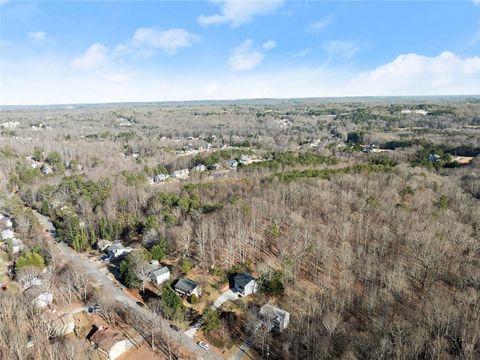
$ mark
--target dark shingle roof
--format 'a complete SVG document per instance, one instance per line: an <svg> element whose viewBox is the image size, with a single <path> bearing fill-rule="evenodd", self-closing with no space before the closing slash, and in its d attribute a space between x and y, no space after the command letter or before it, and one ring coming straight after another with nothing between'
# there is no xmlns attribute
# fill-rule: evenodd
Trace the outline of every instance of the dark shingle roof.
<svg viewBox="0 0 480 360"><path fill-rule="evenodd" d="M198 285L197 283L189 279L181 279L175 284L174 288L178 290L183 292L188 293L192 292Z"/></svg>
<svg viewBox="0 0 480 360"><path fill-rule="evenodd" d="M240 273L235 276L234 277L234 286L238 288L242 288L246 286L249 282L253 280L253 277L249 274L245 272L241 273Z"/></svg>

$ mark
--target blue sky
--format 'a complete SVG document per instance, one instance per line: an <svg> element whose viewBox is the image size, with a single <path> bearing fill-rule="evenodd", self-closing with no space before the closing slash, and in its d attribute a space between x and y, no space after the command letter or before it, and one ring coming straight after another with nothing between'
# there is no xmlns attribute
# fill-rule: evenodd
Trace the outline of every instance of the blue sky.
<svg viewBox="0 0 480 360"><path fill-rule="evenodd" d="M144 1L35 1L0 0L0 104L36 104L93 102L228 99L263 97L287 98L291 97L391 95L480 94L480 0L454 1L295 1L278 0Z"/></svg>

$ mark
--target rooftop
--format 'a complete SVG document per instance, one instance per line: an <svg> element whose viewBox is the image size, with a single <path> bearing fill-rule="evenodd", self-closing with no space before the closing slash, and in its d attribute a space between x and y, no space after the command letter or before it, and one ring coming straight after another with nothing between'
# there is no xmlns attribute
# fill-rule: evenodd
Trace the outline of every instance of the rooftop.
<svg viewBox="0 0 480 360"><path fill-rule="evenodd" d="M100 348L108 352L115 344L119 342L127 339L121 331L116 330L108 328L101 328L100 326L90 338L89 340L93 342Z"/></svg>
<svg viewBox="0 0 480 360"><path fill-rule="evenodd" d="M247 285L250 281L254 280L254 279L249 273L243 272L234 276L233 280L234 282L234 286L238 288L242 288Z"/></svg>
<svg viewBox="0 0 480 360"><path fill-rule="evenodd" d="M170 272L169 268L165 266L166 267L157 268L154 270L152 270L152 274L155 276L159 276L163 274L169 273Z"/></svg>
<svg viewBox="0 0 480 360"><path fill-rule="evenodd" d="M32 285L32 286L25 290L24 293L26 296L33 300L34 299L35 299L42 294L46 292L40 286L36 285Z"/></svg>
<svg viewBox="0 0 480 360"><path fill-rule="evenodd" d="M260 312L261 315L272 320L274 319L281 318L288 316L290 316L288 312L270 304L266 304L261 307Z"/></svg>
<svg viewBox="0 0 480 360"><path fill-rule="evenodd" d="M188 279L181 279L175 284L174 288L183 292L188 293L192 292L198 285L197 283L192 280Z"/></svg>

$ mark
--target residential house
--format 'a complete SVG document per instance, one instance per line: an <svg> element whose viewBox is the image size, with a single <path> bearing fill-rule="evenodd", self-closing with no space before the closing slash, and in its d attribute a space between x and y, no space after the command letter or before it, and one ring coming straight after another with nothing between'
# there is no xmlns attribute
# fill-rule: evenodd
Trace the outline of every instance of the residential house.
<svg viewBox="0 0 480 360"><path fill-rule="evenodd" d="M156 182L163 182L167 180L170 176L167 174L158 174L154 176L153 181Z"/></svg>
<svg viewBox="0 0 480 360"><path fill-rule="evenodd" d="M42 284L42 280L38 276L35 276L31 277L27 277L23 279L19 280L19 282L22 286L24 290L25 290L35 285L37 286L41 286Z"/></svg>
<svg viewBox="0 0 480 360"><path fill-rule="evenodd" d="M200 296L201 294L201 288L199 284L194 281L187 278L188 279L180 279L174 286L174 290L181 295L188 296L197 295L195 296Z"/></svg>
<svg viewBox="0 0 480 360"><path fill-rule="evenodd" d="M440 160L441 158L441 156L437 154L429 154L428 159L431 162L436 162Z"/></svg>
<svg viewBox="0 0 480 360"><path fill-rule="evenodd" d="M369 153L371 152L375 152L376 148L376 145L374 144L369 144L361 146L363 147L363 152Z"/></svg>
<svg viewBox="0 0 480 360"><path fill-rule="evenodd" d="M113 258L117 258L132 251L133 249L129 247L125 247L120 243L115 243L106 248L106 251L109 257Z"/></svg>
<svg viewBox="0 0 480 360"><path fill-rule="evenodd" d="M33 285L24 291L24 294L34 305L35 306L40 308L48 306L52 304L53 300L53 295L49 292L45 290L41 287L37 285Z"/></svg>
<svg viewBox="0 0 480 360"><path fill-rule="evenodd" d="M244 272L238 274L234 276L233 281L233 286L232 291L242 296L247 296L257 292L259 287L257 282L249 273Z"/></svg>
<svg viewBox="0 0 480 360"><path fill-rule="evenodd" d="M10 229L13 227L13 223L12 223L11 219L6 216L2 214L0 214L0 227L4 229Z"/></svg>
<svg viewBox="0 0 480 360"><path fill-rule="evenodd" d="M189 177L189 173L190 173L189 169L180 169L182 170L177 170L172 173L171 176L173 178L182 179L186 179Z"/></svg>
<svg viewBox="0 0 480 360"><path fill-rule="evenodd" d="M155 284L159 285L165 282L170 279L170 272L169 268L165 266L163 267L159 267L152 265L152 270L149 275L151 279Z"/></svg>
<svg viewBox="0 0 480 360"><path fill-rule="evenodd" d="M13 254L19 253L22 249L23 251L24 246L23 242L19 239L15 238L9 240L11 243L11 250Z"/></svg>
<svg viewBox="0 0 480 360"><path fill-rule="evenodd" d="M261 307L260 311L260 315L262 319L264 324L271 330L280 332L284 330L288 326L290 314L288 312L270 304L266 304Z"/></svg>
<svg viewBox="0 0 480 360"><path fill-rule="evenodd" d="M233 159L228 161L227 160L227 164L230 169L237 169L238 165L238 164L237 160Z"/></svg>
<svg viewBox="0 0 480 360"><path fill-rule="evenodd" d="M94 344L97 349L111 360L115 360L132 347L134 346L133 342L121 331L108 328L98 327L95 331L88 339Z"/></svg>
<svg viewBox="0 0 480 360"><path fill-rule="evenodd" d="M239 163L243 165L247 165L253 162L252 158L250 156L242 154L239 160Z"/></svg>
<svg viewBox="0 0 480 360"><path fill-rule="evenodd" d="M48 323L52 326L52 332L57 336L63 336L70 333L74 331L75 327L75 322L74 318L71 313L58 312L55 310L48 310L43 312L41 316L42 320Z"/></svg>
<svg viewBox="0 0 480 360"><path fill-rule="evenodd" d="M206 166L202 164L197 164L196 166L192 168L193 171L198 172L203 172L207 170Z"/></svg>
<svg viewBox="0 0 480 360"><path fill-rule="evenodd" d="M111 241L105 240L101 239L103 240L99 240L96 244L97 248L101 251L104 252L107 248L113 244Z"/></svg>
<svg viewBox="0 0 480 360"><path fill-rule="evenodd" d="M3 240L7 240L15 238L14 237L14 233L12 229L8 229L8 228L1 232L1 236Z"/></svg>
<svg viewBox="0 0 480 360"><path fill-rule="evenodd" d="M53 173L53 169L49 166L45 164L43 166L42 164L41 171L44 175L48 175Z"/></svg>

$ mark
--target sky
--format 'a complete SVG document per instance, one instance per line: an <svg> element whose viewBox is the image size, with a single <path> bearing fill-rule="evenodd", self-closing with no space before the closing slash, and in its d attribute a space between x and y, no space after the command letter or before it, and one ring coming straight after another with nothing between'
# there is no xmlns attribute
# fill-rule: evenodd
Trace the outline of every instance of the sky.
<svg viewBox="0 0 480 360"><path fill-rule="evenodd" d="M161 101L358 96L451 95L480 95L480 0L424 1L314 1L287 0L135 1L29 1L0 0L0 105L11 105Z"/></svg>

